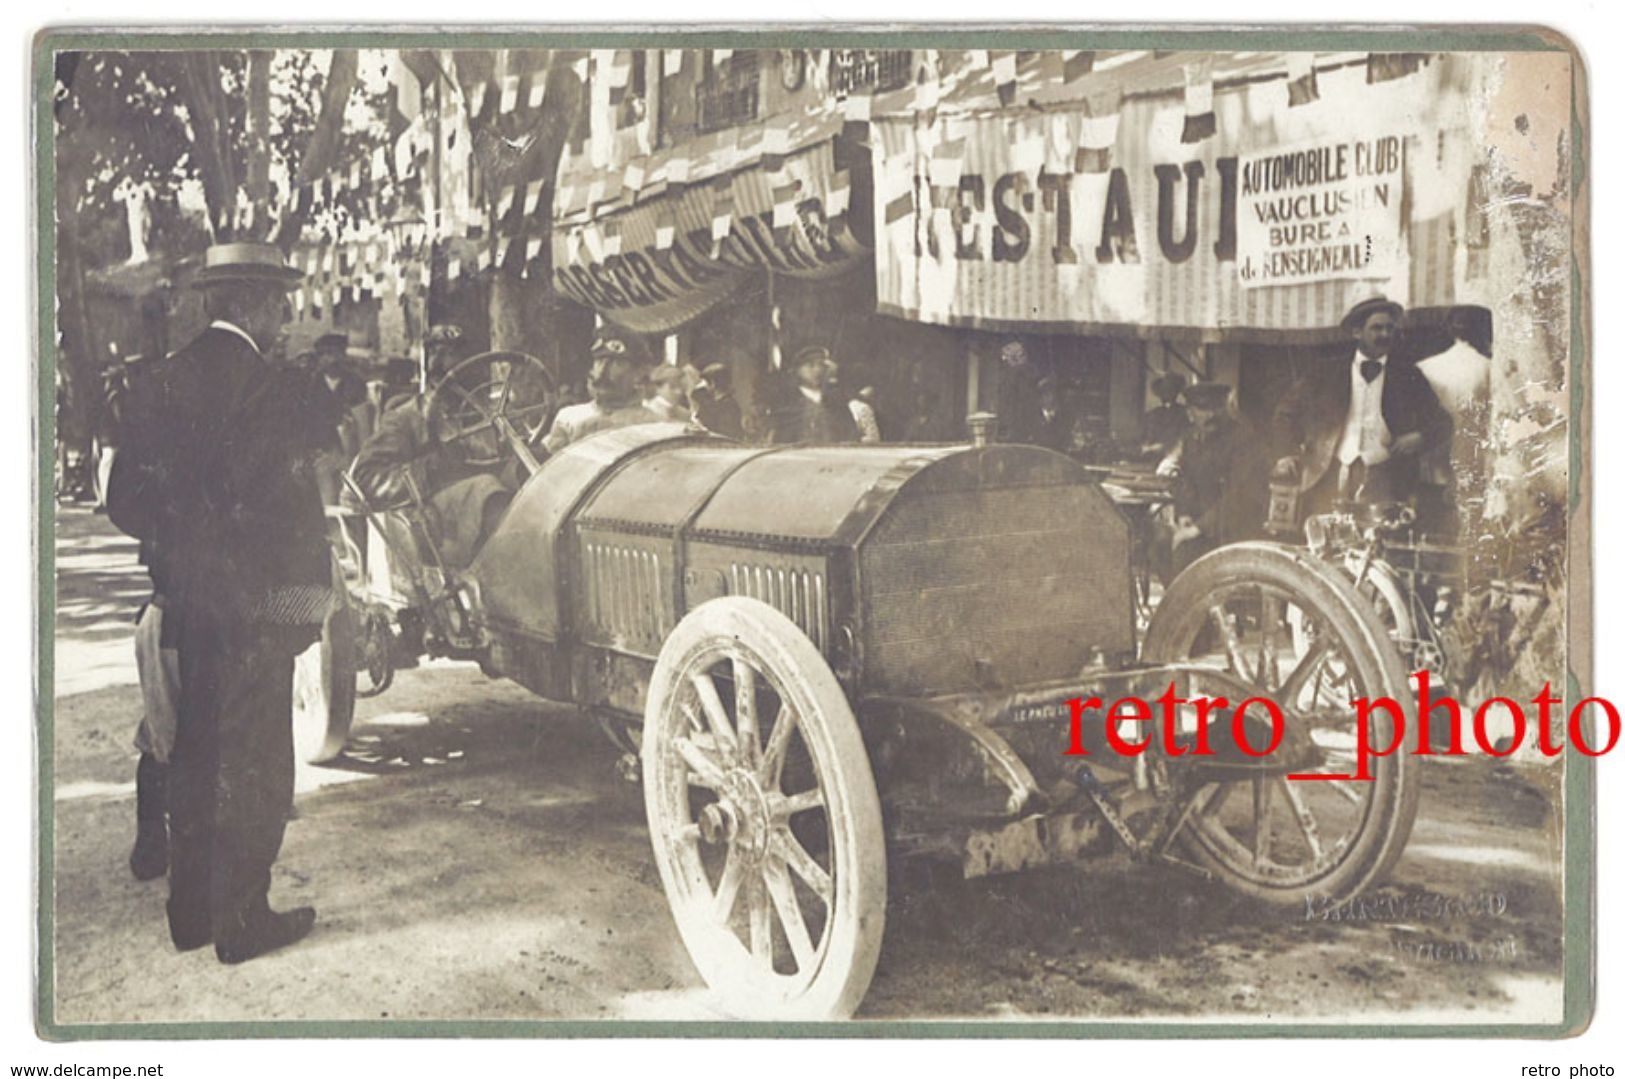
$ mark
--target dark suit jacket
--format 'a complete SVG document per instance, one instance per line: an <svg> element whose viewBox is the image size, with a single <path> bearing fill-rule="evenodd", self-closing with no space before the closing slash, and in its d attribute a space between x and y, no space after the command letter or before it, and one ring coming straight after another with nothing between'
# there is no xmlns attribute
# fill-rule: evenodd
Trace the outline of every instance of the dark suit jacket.
<svg viewBox="0 0 1625 1079"><path fill-rule="evenodd" d="M309 616L288 616L289 604L313 599L332 584L330 547L313 465L318 453L336 446L337 405L319 382L307 373L271 365L239 335L212 326L175 354L160 362L130 400L118 474L110 485L109 510L115 525L144 541L155 583L180 612L205 611L218 618L304 622Z"/></svg>
<svg viewBox="0 0 1625 1079"><path fill-rule="evenodd" d="M810 443L819 444L858 442L860 436L857 426L845 401L839 399L833 391L825 390L822 403L813 401L797 390L792 388L783 403L773 411L772 442L776 444Z"/></svg>
<svg viewBox="0 0 1625 1079"><path fill-rule="evenodd" d="M1297 382L1277 406L1274 419L1275 433L1282 453L1296 455L1300 461L1299 487L1306 492L1324 478L1332 466L1348 415L1351 399L1350 370L1355 358L1352 352L1340 361L1322 365ZM1390 357L1387 361L1381 404L1383 419L1395 439L1414 432L1423 435L1423 450L1449 442L1452 424L1425 377L1410 363L1397 363ZM1404 498L1415 492L1420 454L1391 457L1385 466L1385 481L1393 497Z"/></svg>

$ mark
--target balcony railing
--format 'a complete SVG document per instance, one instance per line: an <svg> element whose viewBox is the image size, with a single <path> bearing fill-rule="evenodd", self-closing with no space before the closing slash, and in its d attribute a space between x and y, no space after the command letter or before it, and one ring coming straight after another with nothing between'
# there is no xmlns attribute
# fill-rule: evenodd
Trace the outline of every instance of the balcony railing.
<svg viewBox="0 0 1625 1079"><path fill-rule="evenodd" d="M697 108L697 130L702 133L714 132L756 119L760 105L760 69L757 54L752 51L738 51L720 64L708 67L696 88Z"/></svg>
<svg viewBox="0 0 1625 1079"><path fill-rule="evenodd" d="M908 50L832 50L830 57L830 86L836 95L866 90L886 91L901 88L912 79L912 52Z"/></svg>

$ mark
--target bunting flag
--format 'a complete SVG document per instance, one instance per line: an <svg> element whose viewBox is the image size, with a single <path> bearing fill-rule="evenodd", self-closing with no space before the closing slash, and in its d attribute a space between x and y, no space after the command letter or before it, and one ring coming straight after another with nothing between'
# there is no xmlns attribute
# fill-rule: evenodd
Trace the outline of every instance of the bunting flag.
<svg viewBox="0 0 1625 1079"><path fill-rule="evenodd" d="M512 244L510 237L502 237L498 241L494 257L494 264L499 268L504 267Z"/></svg>
<svg viewBox="0 0 1625 1079"><path fill-rule="evenodd" d="M505 219L514 204L517 188L514 184L502 187L495 210L495 215L498 220Z"/></svg>
<svg viewBox="0 0 1625 1079"><path fill-rule="evenodd" d="M796 203L802 185L800 181L793 179L772 188L773 208L772 224L774 228L784 228L793 225L796 220Z"/></svg>
<svg viewBox="0 0 1625 1079"><path fill-rule="evenodd" d="M968 67L974 70L988 69L991 63L989 50L969 50L966 55Z"/></svg>
<svg viewBox="0 0 1625 1079"><path fill-rule="evenodd" d="M1216 116L1214 112L1212 65L1211 60L1206 60L1185 67L1185 118L1181 138L1183 145L1202 141L1216 134Z"/></svg>
<svg viewBox="0 0 1625 1079"><path fill-rule="evenodd" d="M680 154L667 160L665 172L665 180L673 184L683 184L689 182L690 168L690 159L685 155Z"/></svg>
<svg viewBox="0 0 1625 1079"><path fill-rule="evenodd" d="M683 70L684 62L684 49L665 49L663 59L663 73L666 77L678 74Z"/></svg>
<svg viewBox="0 0 1625 1079"><path fill-rule="evenodd" d="M535 213L538 207L544 180L537 179L529 182L526 186L526 191L522 215L528 217Z"/></svg>
<svg viewBox="0 0 1625 1079"><path fill-rule="evenodd" d="M1110 170L1112 149L1116 143L1120 117L1120 91L1109 95L1090 99L1085 103L1087 111L1080 124L1079 144L1074 164L1074 171L1080 173L1104 173Z"/></svg>
<svg viewBox="0 0 1625 1079"><path fill-rule="evenodd" d="M848 170L841 170L834 173L829 185L825 203L825 211L828 218L840 217L846 214L850 205L850 190L851 178Z"/></svg>
<svg viewBox="0 0 1625 1079"><path fill-rule="evenodd" d="M1004 51L993 55L992 62L993 76L1001 105L1007 107L1013 105L1016 99L1017 83L1017 58L1014 52Z"/></svg>
<svg viewBox="0 0 1625 1079"><path fill-rule="evenodd" d="M1394 80L1416 73L1427 60L1426 53L1373 53L1368 56L1367 69L1367 84Z"/></svg>
<svg viewBox="0 0 1625 1079"><path fill-rule="evenodd" d="M966 144L964 138L939 144L928 162L928 176L930 184L933 188L957 188L962 174Z"/></svg>
<svg viewBox="0 0 1625 1079"><path fill-rule="evenodd" d="M502 81L502 87L499 112L503 114L511 113L517 107L520 79L515 75L507 75Z"/></svg>
<svg viewBox="0 0 1625 1079"><path fill-rule="evenodd" d="M1010 161L1013 169L1026 173L1036 174L1044 165L1046 156L1046 141L1044 131L1031 124L1022 124L1010 133Z"/></svg>
<svg viewBox="0 0 1625 1079"><path fill-rule="evenodd" d="M735 209L735 200L731 187L725 187L719 191L713 203L711 235L714 243L718 244L730 235L733 225L733 217Z"/></svg>
<svg viewBox="0 0 1625 1079"><path fill-rule="evenodd" d="M731 57L734 51L730 48L718 49L713 50L713 58L714 62L719 64L728 61Z"/></svg>
<svg viewBox="0 0 1625 1079"><path fill-rule="evenodd" d="M609 218L604 223L604 253L606 257L619 255L622 250L622 227L619 218Z"/></svg>
<svg viewBox="0 0 1625 1079"><path fill-rule="evenodd" d="M1315 54L1311 52L1292 52L1286 54L1289 102L1289 107L1301 106L1320 99L1315 66Z"/></svg>
<svg viewBox="0 0 1625 1079"><path fill-rule="evenodd" d="M473 118L479 118L483 113L484 105L488 89L487 84L482 82L471 86L467 100L469 115Z"/></svg>
<svg viewBox="0 0 1625 1079"><path fill-rule="evenodd" d="M625 187L635 193L642 189L646 175L646 162L640 158L629 162L624 169L623 175Z"/></svg>
<svg viewBox="0 0 1625 1079"><path fill-rule="evenodd" d="M633 62L633 52L629 50L615 50L609 69L609 85L612 90L624 90L630 84Z"/></svg>
<svg viewBox="0 0 1625 1079"><path fill-rule="evenodd" d="M891 200L886 204L884 220L886 225L889 226L912 215L915 209L915 201L914 192L910 190Z"/></svg>
<svg viewBox="0 0 1625 1079"><path fill-rule="evenodd" d="M536 260L540 254L543 242L542 237L533 237L527 240L525 248L525 256L527 263Z"/></svg>
<svg viewBox="0 0 1625 1079"><path fill-rule="evenodd" d="M461 274L461 261L456 257L447 259L447 279L451 281L457 280Z"/></svg>
<svg viewBox="0 0 1625 1079"><path fill-rule="evenodd" d="M541 107L544 101L546 85L546 79L544 73L538 72L530 76L527 104L530 109L536 109Z"/></svg>
<svg viewBox="0 0 1625 1079"><path fill-rule="evenodd" d="M1066 50L1063 53L1062 76L1063 81L1069 83L1075 81L1091 71L1093 67L1095 55L1094 51Z"/></svg>
<svg viewBox="0 0 1625 1079"><path fill-rule="evenodd" d="M872 110L872 94L865 92L855 92L848 95L842 102L843 115L846 121L866 123L870 121Z"/></svg>
<svg viewBox="0 0 1625 1079"><path fill-rule="evenodd" d="M656 218L655 233L655 247L659 250L668 250L672 248L675 242L675 218L674 211L669 207L663 207Z"/></svg>

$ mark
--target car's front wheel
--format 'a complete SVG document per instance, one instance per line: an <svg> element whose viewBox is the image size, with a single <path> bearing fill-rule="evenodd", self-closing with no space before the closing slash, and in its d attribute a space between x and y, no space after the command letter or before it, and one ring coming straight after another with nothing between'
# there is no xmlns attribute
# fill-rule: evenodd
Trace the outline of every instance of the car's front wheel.
<svg viewBox="0 0 1625 1079"><path fill-rule="evenodd" d="M727 597L704 604L683 618L661 650L647 700L642 745L645 801L655 858L679 931L696 968L727 1010L742 1017L765 1019L828 1019L850 1017L868 989L878 958L885 917L886 861L879 797L858 726L840 685L813 643L784 614L752 598Z"/></svg>

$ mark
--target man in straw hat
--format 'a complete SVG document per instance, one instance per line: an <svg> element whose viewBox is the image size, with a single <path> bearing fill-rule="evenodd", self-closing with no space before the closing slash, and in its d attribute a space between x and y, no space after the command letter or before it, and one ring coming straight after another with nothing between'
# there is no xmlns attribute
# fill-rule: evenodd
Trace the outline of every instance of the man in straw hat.
<svg viewBox="0 0 1625 1079"><path fill-rule="evenodd" d="M1449 441L1451 423L1426 379L1413 364L1393 363L1390 355L1404 308L1378 295L1354 305L1341 323L1353 346L1340 360L1318 366L1290 389L1275 411L1276 435L1287 454L1277 463L1276 474L1296 482L1309 512L1321 511L1340 499L1372 503L1410 500L1417 490L1419 460L1424 450Z"/></svg>
<svg viewBox="0 0 1625 1079"><path fill-rule="evenodd" d="M183 952L212 943L221 962L239 963L303 938L315 922L312 907L273 912L267 894L293 796L292 689L294 658L317 639L333 600L329 542L312 463L335 442L338 410L316 377L266 359L288 315L287 291L300 280L275 247L255 242L211 246L196 279L211 325L157 367L139 406L134 403L111 508L115 523L143 540L156 589L166 598L162 632L178 653L180 681L177 722L168 775L170 830L168 920L172 941Z"/></svg>

